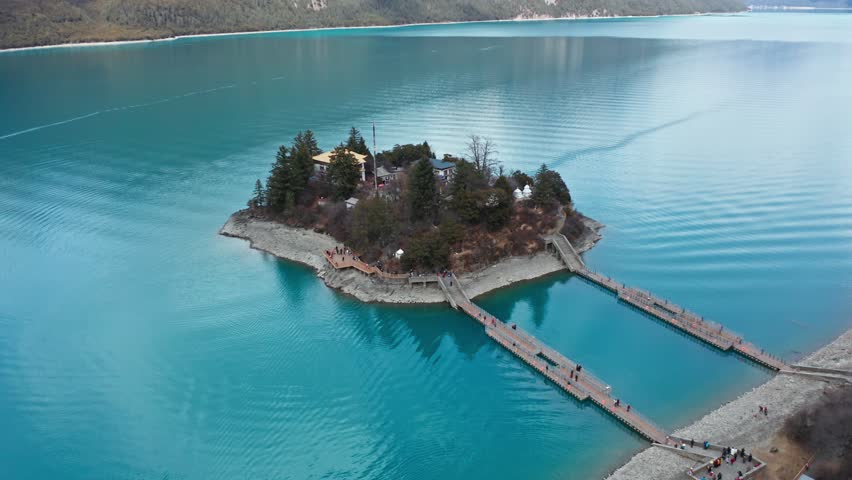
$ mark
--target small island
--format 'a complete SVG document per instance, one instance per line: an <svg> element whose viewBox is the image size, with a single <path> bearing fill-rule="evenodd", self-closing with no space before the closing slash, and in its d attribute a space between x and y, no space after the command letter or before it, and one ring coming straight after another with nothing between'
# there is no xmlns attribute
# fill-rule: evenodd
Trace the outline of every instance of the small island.
<svg viewBox="0 0 852 480"><path fill-rule="evenodd" d="M258 179L246 209L233 213L219 233L248 240L254 248L313 267L326 284L368 302L409 303L445 302L445 297L435 283L416 280L434 278L437 272L452 271L472 296L565 269L559 258L545 252L544 236L561 232L580 252L590 249L600 238L601 224L579 213L574 207L570 191L559 173L542 164L535 172L503 171L493 140L472 134L463 155L445 154L439 159L428 143L396 145L373 156L360 132L353 126L344 142L328 152L322 152L312 131L299 132L290 145L279 146L266 183ZM338 259L357 264L358 268L343 268Z"/></svg>

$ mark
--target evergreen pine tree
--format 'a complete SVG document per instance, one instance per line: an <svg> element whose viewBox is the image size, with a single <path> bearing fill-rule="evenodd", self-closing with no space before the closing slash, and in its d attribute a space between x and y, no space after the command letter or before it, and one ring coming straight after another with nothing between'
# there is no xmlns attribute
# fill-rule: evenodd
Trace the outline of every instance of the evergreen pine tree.
<svg viewBox="0 0 852 480"><path fill-rule="evenodd" d="M542 164L536 173L534 182L535 186L532 194L531 199L536 205L543 206L553 206L559 204L566 205L571 202L571 198L569 190L558 172L549 169L546 164Z"/></svg>
<svg viewBox="0 0 852 480"><path fill-rule="evenodd" d="M465 223L477 223L481 218L480 204L482 200L482 196L479 191L486 186L484 178L472 163L464 160L459 160L456 164L455 172L450 185L450 192L452 196L452 208Z"/></svg>
<svg viewBox="0 0 852 480"><path fill-rule="evenodd" d="M318 155L323 152L319 148L313 132L310 130L306 130L302 136L299 146L305 148L308 152L311 157Z"/></svg>
<svg viewBox="0 0 852 480"><path fill-rule="evenodd" d="M342 146L337 148L331 158L330 164L327 170L327 177L332 189L332 195L337 200L344 200L350 197L356 191L358 183L361 178L360 166L354 156Z"/></svg>
<svg viewBox="0 0 852 480"><path fill-rule="evenodd" d="M511 197L513 193L513 190L509 182L507 177L501 174L497 179L494 184L494 188L500 189L506 192Z"/></svg>
<svg viewBox="0 0 852 480"><path fill-rule="evenodd" d="M266 201L270 208L277 211L281 211L288 207L289 200L292 196L291 173L292 161L288 147L281 145L276 156L276 161L272 164L272 168L267 183Z"/></svg>
<svg viewBox="0 0 852 480"><path fill-rule="evenodd" d="M251 201L251 206L255 208L259 208L265 206L265 202L266 192L259 178L256 181L253 197Z"/></svg>
<svg viewBox="0 0 852 480"><path fill-rule="evenodd" d="M487 197L483 214L486 224L490 230L495 231L505 226L510 221L512 210L512 196L504 190L499 188L494 188L486 192Z"/></svg>
<svg viewBox="0 0 852 480"><path fill-rule="evenodd" d="M361 201L352 209L351 220L350 243L357 248L364 249L371 247L386 247L395 236L398 227L393 206L389 201L379 197L372 197Z"/></svg>
<svg viewBox="0 0 852 480"><path fill-rule="evenodd" d="M428 159L422 159L414 165L411 172L408 186L412 220L416 221L423 220L434 221L437 215L438 207L438 192L435 184L435 180L433 170L431 163Z"/></svg>
<svg viewBox="0 0 852 480"><path fill-rule="evenodd" d="M432 158L432 159L436 158L436 156L434 152L431 148L427 141L424 141L421 147L423 152L428 158Z"/></svg>
<svg viewBox="0 0 852 480"><path fill-rule="evenodd" d="M291 173L292 177L290 181L294 200L297 199L304 189L308 186L309 180L314 173L314 166L313 157L323 152L317 147L317 142L311 129L304 132L300 132L295 136L291 150L292 162Z"/></svg>
<svg viewBox="0 0 852 480"><path fill-rule="evenodd" d="M516 188L522 189L526 186L534 187L534 179L525 173L519 170L515 170L511 175L511 177L515 184Z"/></svg>
<svg viewBox="0 0 852 480"><path fill-rule="evenodd" d="M360 131L356 127L352 126L350 129L348 138L346 143L346 147L350 150L354 151L362 137Z"/></svg>
<svg viewBox="0 0 852 480"><path fill-rule="evenodd" d="M372 155L363 137L361 137L359 141L356 149L352 150L359 154L366 155L372 157Z"/></svg>

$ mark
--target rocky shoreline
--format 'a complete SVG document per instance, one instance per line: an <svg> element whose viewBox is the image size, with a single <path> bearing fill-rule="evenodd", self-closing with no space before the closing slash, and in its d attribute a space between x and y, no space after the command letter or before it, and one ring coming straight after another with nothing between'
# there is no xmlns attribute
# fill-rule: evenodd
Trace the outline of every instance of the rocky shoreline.
<svg viewBox="0 0 852 480"><path fill-rule="evenodd" d="M336 31L451 25L489 23L595 20L646 18L685 17L705 16L722 13L729 14L739 14L748 13L748 10L727 9L723 10L709 10L702 12L652 14L616 15L598 12L592 15L587 14L567 13L562 15L538 14L529 11L523 12L509 18L497 18L482 20L432 21L408 23L404 22L375 23L369 22L362 25L269 29L256 29L211 31L207 33L196 33L176 34L172 31L149 31L132 29L127 35L108 35L101 37L85 37L81 39L50 40L46 42L34 41L0 46L0 53L7 52L74 47L90 47L174 41L184 39L195 39L199 38L290 33L303 32Z"/></svg>
<svg viewBox="0 0 852 480"><path fill-rule="evenodd" d="M353 269L337 270L328 265L321 252L341 245L335 239L327 235L309 230L285 225L254 216L247 210L241 210L232 215L218 232L222 235L247 240L252 248L263 251L283 259L304 264L316 270L319 277L329 286L365 302L390 303L440 303L446 301L442 292L435 284L410 286L406 283L395 283L371 278ZM459 275L459 280L469 295L473 297L522 281L530 280L559 271L566 267L551 253L541 252L532 256L510 257L484 269ZM587 217L582 217L587 228L585 233L577 242L577 250L581 253L590 249L601 239L600 231L604 225Z"/></svg>
<svg viewBox="0 0 852 480"><path fill-rule="evenodd" d="M694 423L676 431L674 435L681 438L693 438L697 441L708 440L721 445L743 446L753 451L771 467L774 459L779 462L787 453L779 440L779 431L787 418L804 406L819 399L825 391L837 385L814 377L779 374L772 379L713 411ZM695 462L666 449L658 447L649 447L636 455L607 478L613 480L684 480L688 478L685 473ZM814 367L852 370L852 329L800 362L800 364ZM769 416L757 415L759 404L768 407Z"/></svg>

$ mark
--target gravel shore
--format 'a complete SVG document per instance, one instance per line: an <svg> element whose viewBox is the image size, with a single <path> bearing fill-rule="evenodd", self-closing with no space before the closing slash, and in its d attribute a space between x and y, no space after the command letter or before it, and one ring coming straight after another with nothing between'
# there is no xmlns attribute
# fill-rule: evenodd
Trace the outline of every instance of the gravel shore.
<svg viewBox="0 0 852 480"><path fill-rule="evenodd" d="M710 413L694 423L673 433L676 437L695 438L697 442L707 440L720 445L742 446L749 450L769 452L772 448L774 438L788 417L803 406L819 398L824 390L831 388L834 384L811 377L781 374ZM614 480L683 480L688 478L684 473L695 463L663 448L650 447L636 455L608 478ZM814 353L799 364L808 366L852 370L852 330L849 330L832 342ZM768 407L769 416L757 415L759 404ZM771 465L773 458L764 454L763 460Z"/></svg>
<svg viewBox="0 0 852 480"><path fill-rule="evenodd" d="M222 235L248 240L252 248L266 252L281 258L305 264L315 269L327 285L366 302L395 303L439 303L445 301L445 297L436 284L410 286L406 283L396 283L372 279L352 269L336 270L329 266L322 255L322 251L340 245L335 239L327 235L304 229L291 227L252 216L246 209L233 214L219 231ZM511 257L478 271L459 275L459 280L471 298L518 282L532 279L563 270L565 266L553 254L542 252L531 256ZM599 233L603 225L584 216L584 220L589 228L589 234L578 241L578 253L591 249L601 237Z"/></svg>

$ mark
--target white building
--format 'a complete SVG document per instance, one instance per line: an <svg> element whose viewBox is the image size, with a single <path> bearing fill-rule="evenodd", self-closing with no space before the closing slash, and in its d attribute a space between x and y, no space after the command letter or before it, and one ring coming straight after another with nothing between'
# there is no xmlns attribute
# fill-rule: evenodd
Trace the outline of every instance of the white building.
<svg viewBox="0 0 852 480"><path fill-rule="evenodd" d="M438 177L445 180L450 180L454 174L455 168L455 163L434 159L430 159L433 169L433 173Z"/></svg>

